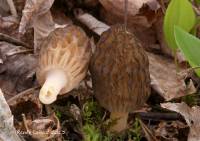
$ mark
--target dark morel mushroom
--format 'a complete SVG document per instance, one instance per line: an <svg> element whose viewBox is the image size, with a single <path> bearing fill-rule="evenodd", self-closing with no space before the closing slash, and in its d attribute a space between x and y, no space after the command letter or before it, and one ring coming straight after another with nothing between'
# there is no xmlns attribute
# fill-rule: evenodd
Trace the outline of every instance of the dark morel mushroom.
<svg viewBox="0 0 200 141"><path fill-rule="evenodd" d="M99 41L95 52L91 60L90 70L92 75L92 79L94 91L95 95L99 102L103 107L111 112L110 118L117 120L117 123L113 126L111 130L119 132L126 129L128 116L129 113L139 109L144 105L150 93L150 81L149 64L148 57L138 39L131 33L125 30L125 28L121 25L115 25L107 31L103 33Z"/></svg>

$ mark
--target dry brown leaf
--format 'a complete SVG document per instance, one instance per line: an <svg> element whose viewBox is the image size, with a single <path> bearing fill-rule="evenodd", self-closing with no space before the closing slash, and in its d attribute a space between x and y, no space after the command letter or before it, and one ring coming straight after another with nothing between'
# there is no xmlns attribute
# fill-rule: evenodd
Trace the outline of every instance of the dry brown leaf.
<svg viewBox="0 0 200 141"><path fill-rule="evenodd" d="M12 26L14 26L18 24L18 20L14 17L10 16L6 17L1 17L0 15L0 30L4 29L9 28Z"/></svg>
<svg viewBox="0 0 200 141"><path fill-rule="evenodd" d="M148 53L149 60L150 64L150 73L154 81L152 81L155 86L155 83L158 88L156 91L167 100L171 100L171 99L187 95L187 94L191 94L196 92L196 90L191 80L190 83L190 87L187 87L185 83L183 78L178 77L176 70L176 67L173 60L166 57L160 55L156 55L152 53ZM154 89L156 88L154 87L153 87Z"/></svg>
<svg viewBox="0 0 200 141"><path fill-rule="evenodd" d="M56 116L55 114L54 114L47 117L41 117L33 120L27 119L26 118L24 114L23 116L23 120L25 127L27 131L30 135L31 137L40 141L45 141L54 138L60 134L62 134L60 130L61 129L59 120Z"/></svg>
<svg viewBox="0 0 200 141"><path fill-rule="evenodd" d="M4 92L5 94L6 99L8 99L12 96L13 96L19 92L20 92L28 88L33 87L34 83L35 82L33 78L34 78L35 68L37 63L37 59L35 58L33 54L24 53L12 54L14 53L13 50L18 50L19 48L19 46L15 46L15 45L4 42L0 42L0 55L3 62L0 67L0 86ZM21 49L26 50L26 48L21 47ZM8 54L8 53L11 55L10 57Z"/></svg>
<svg viewBox="0 0 200 141"><path fill-rule="evenodd" d="M127 13L128 15L127 20L128 26L132 28L136 26L141 26L144 28L148 28L152 26L156 19L159 14L157 14L159 10L160 6L157 0L129 0L128 3ZM124 21L124 14L125 12L124 7L125 1L123 0L114 0L116 1L108 0L100 0L104 8L101 9L101 18L108 23L112 24L119 23L123 23Z"/></svg>
<svg viewBox="0 0 200 141"><path fill-rule="evenodd" d="M187 124L190 128L190 131L188 137L188 141L198 141L200 140L200 136L199 132L200 128L200 108L199 106L195 106L191 108L186 104L183 102L181 103L165 103L161 104L161 107L177 112L181 114L185 119Z"/></svg>
<svg viewBox="0 0 200 141"><path fill-rule="evenodd" d="M40 45L41 41L43 41L49 34L52 31L56 28L57 28L56 25L53 20L52 17L50 10L51 7L54 1L55 0L27 0L23 11L23 15L21 20L19 28L19 32L23 34L25 33L27 29L33 27L34 29L34 52L36 53L37 50Z"/></svg>
<svg viewBox="0 0 200 141"><path fill-rule="evenodd" d="M39 49L41 43L49 34L51 32L55 29L55 24L52 18L50 11L49 11L44 14L40 15L35 18L34 25L33 24L34 28L34 52L36 53Z"/></svg>
<svg viewBox="0 0 200 141"><path fill-rule="evenodd" d="M24 34L27 28L29 28L33 26L34 22L37 17L37 16L45 14L47 12L48 12L52 5L54 1L55 0L27 0L23 11L23 15L20 23L19 30L20 33Z"/></svg>
<svg viewBox="0 0 200 141"><path fill-rule="evenodd" d="M141 8L142 8L144 4L147 4L150 8L151 9L155 11L159 9L160 7L159 2L158 4L157 0L129 0L128 3L128 7L127 12L128 10L128 15L133 16L137 15L140 9ZM116 1L110 0L100 0L100 2L106 10L107 10L114 14L122 16L124 12L124 4L125 4L124 0L114 0Z"/></svg>
<svg viewBox="0 0 200 141"><path fill-rule="evenodd" d="M161 121L157 127L156 127L154 131L155 131L155 135L157 138L161 138L169 141L178 141L177 135L178 137L180 133L179 134L180 129L183 129L187 127L188 126L183 123L179 121L171 121L165 122L167 121Z"/></svg>

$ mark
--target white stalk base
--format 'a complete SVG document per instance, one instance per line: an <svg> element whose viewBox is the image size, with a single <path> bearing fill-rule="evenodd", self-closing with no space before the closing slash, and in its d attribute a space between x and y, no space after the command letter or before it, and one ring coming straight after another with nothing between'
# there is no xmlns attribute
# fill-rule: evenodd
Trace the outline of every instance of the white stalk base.
<svg viewBox="0 0 200 141"><path fill-rule="evenodd" d="M50 104L54 102L55 100L56 102L57 96L65 85L66 85L67 81L66 76L64 72L65 71L59 70L54 70L50 72L49 72L46 78L46 80L42 87L40 91L39 96L40 101L44 104Z"/></svg>

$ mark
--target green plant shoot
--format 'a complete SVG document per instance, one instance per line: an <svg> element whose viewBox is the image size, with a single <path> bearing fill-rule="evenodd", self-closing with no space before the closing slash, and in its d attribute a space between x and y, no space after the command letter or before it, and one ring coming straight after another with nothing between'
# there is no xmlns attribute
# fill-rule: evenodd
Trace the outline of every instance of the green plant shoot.
<svg viewBox="0 0 200 141"><path fill-rule="evenodd" d="M174 27L175 31L174 33L175 35L175 40L178 46L188 61L189 63L192 67L196 67L200 66L200 58L199 60L200 54L200 39L199 39L192 35L188 33L179 27L177 26ZM198 69L195 69L195 71L200 78L200 69L196 68Z"/></svg>
<svg viewBox="0 0 200 141"><path fill-rule="evenodd" d="M192 29L196 22L196 17L194 11L192 7L192 4L187 0L171 0L169 5L166 11L166 13L164 19L164 33L165 39L169 47L173 49L173 51L176 51L177 47L178 49L176 42L175 43L174 30L174 26L177 25L183 29L188 32Z"/></svg>

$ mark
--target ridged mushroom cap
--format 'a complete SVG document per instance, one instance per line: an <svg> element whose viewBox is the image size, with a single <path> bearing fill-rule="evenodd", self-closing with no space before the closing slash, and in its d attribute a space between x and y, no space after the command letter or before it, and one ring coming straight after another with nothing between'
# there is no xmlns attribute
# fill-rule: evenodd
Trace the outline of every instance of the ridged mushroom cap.
<svg viewBox="0 0 200 141"><path fill-rule="evenodd" d="M88 64L91 56L91 50L90 43L89 39L85 33L82 29L76 26L71 25L64 28L59 28L52 32L42 44L41 46L41 50L39 56L39 61L37 71L36 73L37 79L40 85L43 85L46 79L48 73L53 70L63 70L65 73L68 82L66 86L62 89L60 94L66 93L70 91L77 86L80 82L85 76L87 72L88 68Z"/></svg>
<svg viewBox="0 0 200 141"><path fill-rule="evenodd" d="M127 32L123 26L119 25L115 25L107 31L103 33L99 41L95 52L91 60L90 69L92 76L92 81L95 95L101 105L105 108L111 112L131 112L143 106L147 99L150 93L150 82L149 63L148 58L145 52L140 43L133 34Z"/></svg>

